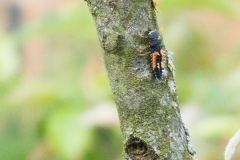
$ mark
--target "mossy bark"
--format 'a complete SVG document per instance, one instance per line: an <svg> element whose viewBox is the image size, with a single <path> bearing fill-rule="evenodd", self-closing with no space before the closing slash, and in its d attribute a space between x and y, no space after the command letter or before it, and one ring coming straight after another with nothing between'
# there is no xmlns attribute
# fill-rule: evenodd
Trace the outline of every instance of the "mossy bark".
<svg viewBox="0 0 240 160"><path fill-rule="evenodd" d="M142 47L148 45L148 40L139 35L146 35L148 30L153 30L158 31L156 17L151 0L87 0L88 5L95 21L99 39L104 53L104 60L111 86L117 106L123 138L124 148L124 155L126 159L140 160L149 160L153 159L160 160L185 160L192 159L193 152L189 146L189 138L181 119L179 110L175 83L173 73L173 66L170 52L166 51L164 59L164 72L162 80L158 81L155 77L152 70L149 55L145 56L139 56ZM162 43L162 36L160 36L161 41Z"/></svg>

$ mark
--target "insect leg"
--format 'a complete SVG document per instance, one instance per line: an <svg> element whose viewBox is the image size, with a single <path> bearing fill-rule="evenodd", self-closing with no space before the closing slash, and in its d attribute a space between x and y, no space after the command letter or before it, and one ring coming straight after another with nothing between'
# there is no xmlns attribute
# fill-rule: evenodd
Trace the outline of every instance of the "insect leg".
<svg viewBox="0 0 240 160"><path fill-rule="evenodd" d="M150 52L148 51L144 51L148 49L149 51L149 46L143 46L145 47L140 47L141 51L142 50L141 54L138 55L140 56L144 56L148 54L150 54Z"/></svg>
<svg viewBox="0 0 240 160"><path fill-rule="evenodd" d="M152 0L153 5L155 10L158 12L160 12L157 7L159 5L157 1L159 0Z"/></svg>
<svg viewBox="0 0 240 160"><path fill-rule="evenodd" d="M142 38L148 38L148 36L144 35L138 35Z"/></svg>
<svg viewBox="0 0 240 160"><path fill-rule="evenodd" d="M165 52L162 48L160 51L160 53L162 58L161 63L161 68L163 69L165 66L166 59Z"/></svg>
<svg viewBox="0 0 240 160"><path fill-rule="evenodd" d="M145 50L150 47L148 46L143 46L145 47L140 47L141 50Z"/></svg>

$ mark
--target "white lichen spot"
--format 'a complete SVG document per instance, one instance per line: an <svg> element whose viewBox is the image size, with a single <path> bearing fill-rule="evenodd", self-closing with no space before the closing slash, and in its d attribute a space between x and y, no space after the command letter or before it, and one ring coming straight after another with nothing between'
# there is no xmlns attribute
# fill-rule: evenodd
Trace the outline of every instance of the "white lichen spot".
<svg viewBox="0 0 240 160"><path fill-rule="evenodd" d="M156 137L152 136L152 134L148 133L148 140L151 141Z"/></svg>
<svg viewBox="0 0 240 160"><path fill-rule="evenodd" d="M170 99L168 92L167 94L166 92L160 100L160 104L163 106L165 106L169 103Z"/></svg>
<svg viewBox="0 0 240 160"><path fill-rule="evenodd" d="M170 51L167 51L167 60L168 68L173 74L173 76L175 76L174 69L175 71L174 63L173 65L173 60L172 56L174 53Z"/></svg>
<svg viewBox="0 0 240 160"><path fill-rule="evenodd" d="M123 152L123 156L127 159L130 159L127 153L125 152Z"/></svg>
<svg viewBox="0 0 240 160"><path fill-rule="evenodd" d="M162 81L162 79L160 79L156 78L156 83L160 84Z"/></svg>
<svg viewBox="0 0 240 160"><path fill-rule="evenodd" d="M166 159L168 157L168 153L165 153L164 156Z"/></svg>
<svg viewBox="0 0 240 160"><path fill-rule="evenodd" d="M171 129L169 125L165 126L167 127L167 131L169 131L170 133Z"/></svg>
<svg viewBox="0 0 240 160"><path fill-rule="evenodd" d="M150 79L151 77L151 73L148 68L147 66L143 66L141 67L135 67L131 68L135 71L133 72L136 72L136 75L138 79Z"/></svg>
<svg viewBox="0 0 240 160"><path fill-rule="evenodd" d="M143 133L143 129L137 129L136 132L139 133Z"/></svg>
<svg viewBox="0 0 240 160"><path fill-rule="evenodd" d="M137 109L142 101L144 100L144 96L143 98L142 95L141 95L133 89L130 90L129 89L125 95L125 98L128 108L133 109Z"/></svg>
<svg viewBox="0 0 240 160"><path fill-rule="evenodd" d="M161 137L163 133L162 128L159 128L158 132L158 136L160 136Z"/></svg>
<svg viewBox="0 0 240 160"><path fill-rule="evenodd" d="M194 155L196 153L194 149L192 144L189 143L188 146L188 150L191 155Z"/></svg>
<svg viewBox="0 0 240 160"><path fill-rule="evenodd" d="M156 112L160 115L162 115L164 113L163 110L159 110Z"/></svg>
<svg viewBox="0 0 240 160"><path fill-rule="evenodd" d="M146 79L150 79L151 77L151 73L148 71L150 70L144 69L141 74L142 78Z"/></svg>
<svg viewBox="0 0 240 160"><path fill-rule="evenodd" d="M134 71L136 71L140 68L136 67L133 67L132 70Z"/></svg>
<svg viewBox="0 0 240 160"><path fill-rule="evenodd" d="M184 152L184 146L183 145L179 145L178 147L180 152Z"/></svg>
<svg viewBox="0 0 240 160"><path fill-rule="evenodd" d="M134 117L137 119L142 117L138 114L135 114Z"/></svg>
<svg viewBox="0 0 240 160"><path fill-rule="evenodd" d="M176 101L173 101L172 104L172 106L176 109L178 105Z"/></svg>
<svg viewBox="0 0 240 160"><path fill-rule="evenodd" d="M177 151L173 153L171 155L171 159L182 159L183 154L184 150L183 144L184 144L183 140L179 137L178 131L174 131L170 133L170 138L171 136L172 140L170 143L170 146L172 150Z"/></svg>
<svg viewBox="0 0 240 160"><path fill-rule="evenodd" d="M127 137L131 135L133 133L133 129L129 127L130 128L126 128L124 132L127 136Z"/></svg>
<svg viewBox="0 0 240 160"><path fill-rule="evenodd" d="M158 156L161 152L162 151L158 150L156 146L152 146L153 149Z"/></svg>
<svg viewBox="0 0 240 160"><path fill-rule="evenodd" d="M171 81L168 81L168 85L170 89L171 94L172 93L176 93L176 85L174 81L173 80L169 80Z"/></svg>
<svg viewBox="0 0 240 160"><path fill-rule="evenodd" d="M97 9L96 5L93 9L93 11L96 11Z"/></svg>
<svg viewBox="0 0 240 160"><path fill-rule="evenodd" d="M174 142L170 142L170 146L171 148L175 148L175 143Z"/></svg>
<svg viewBox="0 0 240 160"><path fill-rule="evenodd" d="M165 68L162 70L162 74L165 78L167 76L168 72Z"/></svg>

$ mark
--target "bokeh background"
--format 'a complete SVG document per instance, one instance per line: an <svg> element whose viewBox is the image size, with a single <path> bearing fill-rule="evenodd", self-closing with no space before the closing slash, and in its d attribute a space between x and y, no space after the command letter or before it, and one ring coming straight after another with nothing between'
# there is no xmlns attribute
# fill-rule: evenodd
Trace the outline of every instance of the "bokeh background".
<svg viewBox="0 0 240 160"><path fill-rule="evenodd" d="M103 62L102 53L93 21L86 3L82 0L0 0L0 160L123 160L122 153L122 142L116 109ZM167 48L175 53L174 58L176 70L176 81L178 88L179 99L183 120L190 131L192 142L197 152L198 159L205 160L222 160L225 147L229 140L240 127L240 0L161 0L159 5L158 22L164 37L164 42ZM240 160L240 144L234 155L234 160Z"/></svg>

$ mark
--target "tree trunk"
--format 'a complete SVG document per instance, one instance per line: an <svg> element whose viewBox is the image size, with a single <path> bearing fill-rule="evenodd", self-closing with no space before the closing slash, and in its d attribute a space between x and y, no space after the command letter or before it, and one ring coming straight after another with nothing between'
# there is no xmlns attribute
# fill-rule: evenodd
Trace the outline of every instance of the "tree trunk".
<svg viewBox="0 0 240 160"><path fill-rule="evenodd" d="M173 70L172 56L171 52L166 51L163 60L164 67L163 72L163 77L160 81L155 78L151 67L150 56L138 56L142 52L141 47L148 45L148 40L139 35L147 35L147 31L151 30L158 31L156 17L152 2L151 0L87 0L88 5L95 21L99 39L104 52L104 60L110 82L111 87L117 106L123 138L124 148L124 155L126 159L141 160L184 160L193 159L195 152L189 143L190 138L188 133L182 122L179 109ZM160 38L163 47L162 36Z"/></svg>

